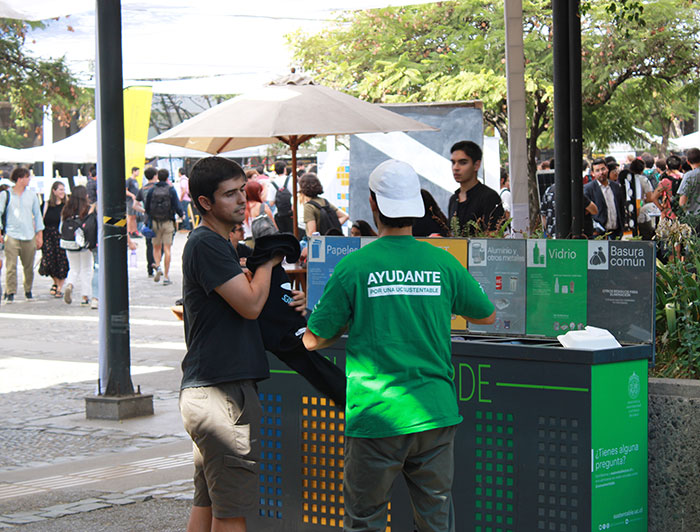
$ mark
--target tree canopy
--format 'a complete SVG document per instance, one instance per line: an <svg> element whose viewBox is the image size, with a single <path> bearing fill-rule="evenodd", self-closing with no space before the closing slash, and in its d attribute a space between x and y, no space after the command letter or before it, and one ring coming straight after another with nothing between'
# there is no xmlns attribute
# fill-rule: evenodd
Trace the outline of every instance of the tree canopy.
<svg viewBox="0 0 700 532"><path fill-rule="evenodd" d="M0 19L0 126L0 144L16 147L23 147L30 143L36 132L37 124L42 124L42 106L53 105L53 117L66 126L77 112L86 118L92 115L92 97L91 92L79 87L63 60L52 61L35 58L28 54L26 50L27 31L31 28L41 27L41 23L23 21L11 19Z"/></svg>
<svg viewBox="0 0 700 532"><path fill-rule="evenodd" d="M315 35L296 34L289 36L296 60L319 81L372 102L423 102L478 99L484 102L484 122L498 130L503 139L507 140L507 111L505 65L505 36L503 3L484 0L465 0L343 13L335 24ZM638 128L668 138L671 124L676 120L689 118L696 104L700 77L700 17L691 0L659 0L654 2L589 0L582 5L582 70L584 145L587 150L604 150L613 142L639 142ZM552 26L551 2L544 0L523 0L523 19L529 155L532 193L534 189L535 156L539 148L551 148L553 143Z"/></svg>

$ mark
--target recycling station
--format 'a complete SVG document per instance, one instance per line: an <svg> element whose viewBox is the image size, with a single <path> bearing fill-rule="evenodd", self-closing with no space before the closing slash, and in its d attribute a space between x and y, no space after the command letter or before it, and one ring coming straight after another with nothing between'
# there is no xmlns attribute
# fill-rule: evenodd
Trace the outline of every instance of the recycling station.
<svg viewBox="0 0 700 532"><path fill-rule="evenodd" d="M538 531L577 532L614 529L635 532L647 531L647 370L653 358L655 249L653 243L637 241L508 240L425 239L455 255L478 280L498 310L494 325L467 327L461 318L453 317L452 349L455 386L462 418L455 441L455 478L453 490L457 531L494 532ZM272 378L259 384L260 397L264 407L259 516L251 526L257 530L309 531L342 528L343 504L342 481L345 413L271 355ZM372 240L348 237L313 237L308 268L308 307L313 307L334 267L342 257ZM623 345L592 350L586 345L565 349L555 337L568 332L581 333L587 325L607 329ZM389 530L413 531L412 510L403 478L398 478L391 497ZM322 353L344 368L345 352L343 339Z"/></svg>

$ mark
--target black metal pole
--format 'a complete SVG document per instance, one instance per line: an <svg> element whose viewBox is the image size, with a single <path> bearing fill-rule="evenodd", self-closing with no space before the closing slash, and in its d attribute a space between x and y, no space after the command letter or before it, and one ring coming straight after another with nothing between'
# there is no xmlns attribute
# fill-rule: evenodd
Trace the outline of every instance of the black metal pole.
<svg viewBox="0 0 700 532"><path fill-rule="evenodd" d="M580 4L579 0L572 0L569 6L569 41L570 97L570 138L571 198L571 233L575 239L583 233L583 194L582 171L582 104L581 71L581 24L579 8Z"/></svg>
<svg viewBox="0 0 700 532"><path fill-rule="evenodd" d="M571 233L571 188L570 126L569 93L570 86L568 42L569 27L568 22L569 0L553 0L552 4L553 20L553 72L554 116L555 170L555 204L556 234L557 238L568 238Z"/></svg>
<svg viewBox="0 0 700 532"><path fill-rule="evenodd" d="M98 197L101 221L99 279L102 287L100 302L100 340L103 344L107 368L105 395L112 396L130 395L134 392L130 372L128 286L126 252L127 245L126 232L124 126L122 66L121 21L120 0L96 0L97 78L96 100L98 129Z"/></svg>

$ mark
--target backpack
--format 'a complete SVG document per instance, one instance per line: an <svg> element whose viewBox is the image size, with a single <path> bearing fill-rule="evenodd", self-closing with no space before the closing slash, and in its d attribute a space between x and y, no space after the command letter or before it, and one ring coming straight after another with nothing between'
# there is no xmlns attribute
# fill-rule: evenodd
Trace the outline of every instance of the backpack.
<svg viewBox="0 0 700 532"><path fill-rule="evenodd" d="M671 184L671 192L669 196L668 190L664 188L662 191L662 203L669 205L672 213L678 215L682 213L683 209L680 207L679 202L678 190L682 181L683 180L671 176L664 172L659 176L659 184L665 179L669 180Z"/></svg>
<svg viewBox="0 0 700 532"><path fill-rule="evenodd" d="M323 206L313 200L309 200L308 203L319 209L320 213L319 222L317 230L321 235L326 235L330 229L335 229L342 231L341 227L342 227L336 213L327 201Z"/></svg>
<svg viewBox="0 0 700 532"><path fill-rule="evenodd" d="M151 194L149 216L156 221L167 221L172 220L173 215L171 206L170 187L168 186L154 186Z"/></svg>
<svg viewBox="0 0 700 532"><path fill-rule="evenodd" d="M254 240L262 236L277 233L278 229L274 225L268 215L263 212L251 221L251 229L252 235Z"/></svg>
<svg viewBox="0 0 700 532"><path fill-rule="evenodd" d="M10 192L8 188L4 194L5 199L3 212L2 216L0 220L2 225L2 228L0 234L5 235L6 231L7 218L7 214L10 197Z"/></svg>
<svg viewBox="0 0 700 532"><path fill-rule="evenodd" d="M59 247L66 250L73 251L78 251L86 247L86 241L84 231L82 227L83 223L84 222L76 215L66 219L62 220L60 228L60 238Z"/></svg>
<svg viewBox="0 0 700 532"><path fill-rule="evenodd" d="M81 225L81 229L84 235L85 245L84 247L91 250L96 248L98 239L97 222L97 216L95 211L92 211L83 221Z"/></svg>
<svg viewBox="0 0 700 532"><path fill-rule="evenodd" d="M290 176L287 176L283 186L279 187L272 181L270 181L276 190L275 201L275 206L276 206L278 215L283 216L292 216L292 193L287 187Z"/></svg>

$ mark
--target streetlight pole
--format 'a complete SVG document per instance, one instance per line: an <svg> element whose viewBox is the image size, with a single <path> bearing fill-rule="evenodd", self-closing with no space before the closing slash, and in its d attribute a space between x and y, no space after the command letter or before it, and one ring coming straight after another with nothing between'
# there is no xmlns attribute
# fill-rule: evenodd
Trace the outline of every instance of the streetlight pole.
<svg viewBox="0 0 700 532"><path fill-rule="evenodd" d="M96 108L98 128L98 215L101 229L99 241L100 319L100 369L99 396L86 398L87 418L120 419L153 413L152 397L134 393L130 372L130 340L126 251L127 244L126 229L124 123L120 0L96 0L97 65Z"/></svg>

